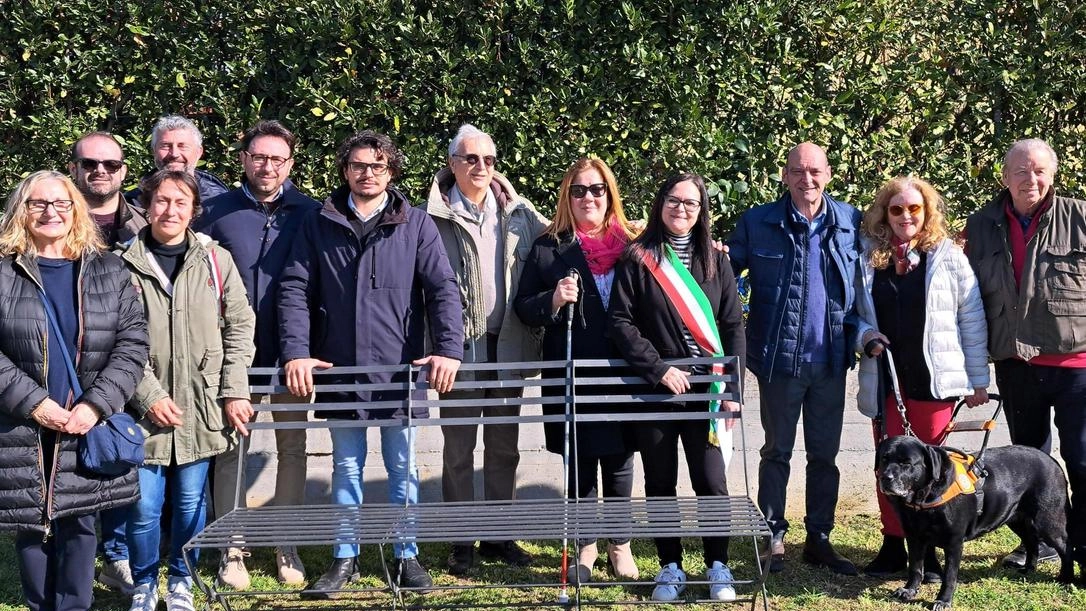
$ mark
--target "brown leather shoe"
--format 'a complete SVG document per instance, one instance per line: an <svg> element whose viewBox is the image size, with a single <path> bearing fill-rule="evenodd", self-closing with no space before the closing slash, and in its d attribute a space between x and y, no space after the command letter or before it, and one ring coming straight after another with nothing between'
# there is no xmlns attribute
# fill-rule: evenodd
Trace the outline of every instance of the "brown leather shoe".
<svg viewBox="0 0 1086 611"><path fill-rule="evenodd" d="M778 573L784 570L785 566L784 558L785 552L785 547L783 541L785 533L783 531L778 533L773 534L767 547L760 552L760 559L763 569L771 573Z"/></svg>

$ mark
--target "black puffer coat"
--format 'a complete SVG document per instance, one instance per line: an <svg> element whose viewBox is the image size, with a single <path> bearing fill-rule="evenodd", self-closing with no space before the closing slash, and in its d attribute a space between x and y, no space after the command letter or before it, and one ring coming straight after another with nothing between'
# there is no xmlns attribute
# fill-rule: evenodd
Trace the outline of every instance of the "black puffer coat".
<svg viewBox="0 0 1086 611"><path fill-rule="evenodd" d="M49 324L39 294L41 280L35 260L28 256L10 255L0 258L0 530L43 530L50 519L81 515L134 502L138 497L137 469L115 479L87 474L77 467L77 436L61 434L52 475L43 473L39 425L29 415L46 397L46 334ZM108 253L84 256L78 272L79 356L77 369L84 393L80 399L108 416L123 409L143 374L148 352L148 334L143 312L129 272L119 257Z"/></svg>

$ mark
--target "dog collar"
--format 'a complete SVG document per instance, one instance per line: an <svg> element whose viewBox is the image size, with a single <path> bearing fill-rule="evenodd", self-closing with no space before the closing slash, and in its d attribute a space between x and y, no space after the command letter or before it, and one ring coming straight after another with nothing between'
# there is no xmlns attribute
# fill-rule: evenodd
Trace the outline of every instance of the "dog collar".
<svg viewBox="0 0 1086 611"><path fill-rule="evenodd" d="M955 451L948 451L947 453L954 467L954 478L942 495L933 501L917 503L905 503L912 509L931 509L945 504L961 494L977 494L977 483L980 478L973 456Z"/></svg>

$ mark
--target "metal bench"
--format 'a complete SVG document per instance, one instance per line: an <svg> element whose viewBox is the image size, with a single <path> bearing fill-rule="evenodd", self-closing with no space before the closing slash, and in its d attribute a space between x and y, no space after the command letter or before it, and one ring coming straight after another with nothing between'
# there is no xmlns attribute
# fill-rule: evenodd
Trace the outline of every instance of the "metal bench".
<svg viewBox="0 0 1086 611"><path fill-rule="evenodd" d="M397 542L413 541L419 543L482 540L568 540L573 548L577 539L728 536L749 538L755 551L761 539L770 537L769 527L750 497L748 473L744 462L742 492L723 497L683 497L575 500L554 498L532 500L422 503L410 506L387 504L239 507L212 523L184 546L185 560L194 576L193 551L237 547L313 546L346 543L378 545L384 574L382 586L349 590L385 594L385 598L366 608L444 608L464 605L426 605L426 598L414 597L408 605L404 595L411 589L398 587L390 573L383 548ZM421 426L514 422L521 424L606 421L701 420L735 418L734 436L737 452L746 447L740 414L700 412L637 412L636 405L717 399L741 401L741 393L655 394L641 377L629 373L621 360L546 361L538 363L464 364L459 371L500 371L499 380L459 383L472 388L522 388L518 398L466 400L417 397L426 387L417 368L408 366L342 367L315 372L317 392L401 390L403 399L365 403L367 408L426 406L432 417L379 420L311 420L303 422L252 422L250 429ZM483 605L506 608L513 606L558 606L566 608L652 602L647 600L615 601L582 596L587 588L618 585L637 586L653 582L606 582L575 583L577 571L570 569L569 596L565 584L487 584L479 587L527 588L554 585L563 593L557 600ZM470 405L486 408L513 405L558 405L564 413L474 418L442 417L441 409ZM726 373L691 375L692 384L721 381L739 389L734 357L676 360L673 364L692 364L709 370L712 363L724 363ZM766 573L755 555L756 576L735 582L739 602L749 602L753 610L761 593L763 608L768 608L764 583ZM233 592L221 590L196 578L210 605L215 601L232 610L231 598L302 594L306 590ZM254 404L258 411L312 411L316 413L355 408L357 403L298 403ZM277 382L280 369L253 368L250 375L269 381L251 386L254 393L286 392ZM630 407L622 413L580 413L579 407L616 403ZM357 381L359 375L396 372L401 381L379 384ZM564 387L560 396L524 397L524 389ZM520 370L546 370L553 375L527 380L513 375ZM239 446L238 475L240 496L247 444ZM622 387L624 394L591 394L594 386ZM432 589L462 589L466 586L436 586ZM690 585L705 584L691 579Z"/></svg>

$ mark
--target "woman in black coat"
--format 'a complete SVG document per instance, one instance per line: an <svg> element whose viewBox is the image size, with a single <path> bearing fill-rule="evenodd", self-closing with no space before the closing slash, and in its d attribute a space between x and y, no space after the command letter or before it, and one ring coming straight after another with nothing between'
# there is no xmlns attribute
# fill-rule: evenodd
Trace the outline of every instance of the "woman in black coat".
<svg viewBox="0 0 1086 611"><path fill-rule="evenodd" d="M709 200L702 177L692 174L680 174L668 180L658 192L644 232L627 250L616 269L610 308L612 338L625 359L651 384L677 394L688 392L702 393L708 390L704 384L691 384L687 378L693 372L667 364L666 359L745 354L745 343L741 310L734 276L725 255L713 247L710 235ZM698 496L727 496L725 461L705 419L648 421L637 425L637 449L642 453L647 497L675 496L677 480L677 445L681 437L693 489ZM679 538L659 538L655 540L661 567L652 599L662 601L675 601L685 587L686 575L682 568L682 547ZM728 566L728 538L708 537L703 539L710 599L726 601L736 598ZM704 312L703 323L695 329L689 328L650 267L673 270L689 293L684 308ZM709 410L707 401L648 405L645 410L653 412ZM710 352L695 336L710 337L715 345ZM739 404L733 401L723 401L722 409L738 412ZM708 309L701 308L695 298L702 292ZM720 427L730 426L731 420L721 420Z"/></svg>
<svg viewBox="0 0 1086 611"><path fill-rule="evenodd" d="M565 360L567 304L573 304L572 355L575 359L617 358L617 354L607 336L607 312L615 264L635 232L627 223L614 175L602 160L581 158L568 169L562 181L554 222L532 247L521 278L514 305L517 315L526 325L544 328L542 355L545 360ZM597 494L597 473L601 471L604 497L630 497L633 480L633 453L626 443L624 426L617 422L578 423L571 431L570 498L595 498ZM608 546L608 556L616 576L627 581L640 577L627 539L613 539ZM595 540L580 541L577 568L580 583L589 581L598 552ZM563 454L565 424L558 422L544 424L547 450ZM544 387L545 396L564 396L564 387ZM562 405L544 405L545 414L564 414ZM578 406L579 413L607 411L605 406ZM607 394L607 387L597 387L577 391L583 393ZM546 377L561 377L564 373L552 369L544 372ZM572 279L570 270L576 270L580 281Z"/></svg>
<svg viewBox="0 0 1086 611"><path fill-rule="evenodd" d="M103 244L81 194L65 175L45 170L26 177L10 196L0 227L0 530L13 530L24 596L30 610L85 610L91 606L95 550L94 512L133 503L138 495L136 470L114 478L87 473L78 465L77 440L102 418L123 410L143 373L148 354L146 321L127 269L118 257L103 250ZM52 333L42 295L52 303L61 334ZM75 393L65 360L74 359L82 394Z"/></svg>

